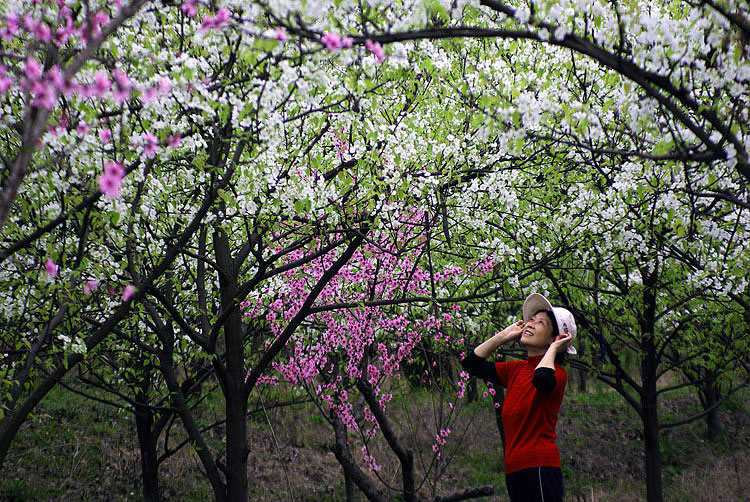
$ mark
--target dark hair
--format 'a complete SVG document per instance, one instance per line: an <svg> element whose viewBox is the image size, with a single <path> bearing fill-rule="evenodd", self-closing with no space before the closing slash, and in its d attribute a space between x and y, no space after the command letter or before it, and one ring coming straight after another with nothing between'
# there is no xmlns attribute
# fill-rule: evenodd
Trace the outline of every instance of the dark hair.
<svg viewBox="0 0 750 502"><path fill-rule="evenodd" d="M552 326L552 340L555 340L559 334L559 329L557 323L556 318L552 310L546 309L541 309L535 313L534 316L541 312L546 313L550 318Z"/></svg>

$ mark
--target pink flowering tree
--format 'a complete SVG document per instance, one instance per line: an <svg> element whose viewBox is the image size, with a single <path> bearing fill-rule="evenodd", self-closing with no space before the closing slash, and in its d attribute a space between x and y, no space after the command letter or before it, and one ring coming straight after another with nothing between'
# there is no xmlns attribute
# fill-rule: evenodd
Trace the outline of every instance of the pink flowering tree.
<svg viewBox="0 0 750 502"><path fill-rule="evenodd" d="M168 269L178 250L196 230L221 189L231 177L218 173L215 189L193 194L194 210L183 223L183 234L164 248L149 271L139 276L139 285L134 285L123 254L127 239L128 217L137 206L136 185L126 182L132 172L142 184L153 172L156 150L176 147L171 125L159 131L163 138L158 140L143 124L159 113L154 108L165 103L173 81L163 73L155 76L146 68L133 69L130 58L119 58L118 30L132 33L132 18L143 15L144 1L121 3L23 2L4 4L0 10L0 105L2 109L2 191L0 195L0 228L4 229L0 262L3 284L2 353L3 375L0 379L0 464L4 460L16 432L42 398L72 368L91 356L154 280Z"/></svg>
<svg viewBox="0 0 750 502"><path fill-rule="evenodd" d="M212 81L210 75L195 79L191 68L169 71L179 54L153 56L160 43L167 47L178 47L180 43L153 38L153 12L142 8L147 2L115 3L36 2L5 4L0 8L0 105L2 109L2 192L0 196L0 227L3 231L0 261L2 288L2 371L0 378L0 464L4 460L16 432L35 407L72 367L96 356L102 342L112 343L112 330L131 315L131 306L139 301L154 282L170 268L179 251L190 241L217 199L228 186L238 165L230 162L205 169L207 154L196 159L189 136L206 127L203 117L180 115L180 108ZM227 9L205 10L199 18L192 4L172 8L179 24L184 15L195 32L218 31L227 25ZM165 184L183 195L170 209L180 215L165 228L141 227L141 217L171 194L161 189ZM173 155L180 145L189 152ZM134 40L143 41L144 45L127 45ZM153 55L142 60L136 53Z"/></svg>
<svg viewBox="0 0 750 502"><path fill-rule="evenodd" d="M71 1L19 3L13 8L5 6L0 23L0 39L6 49L0 61L0 97L7 106L24 111L18 115L24 118L12 129L15 140L12 147L4 152L3 186L0 195L0 228L4 227L12 209L13 204L36 156L43 156L44 135L51 128L57 132L74 126L83 135L99 125L76 120L77 124L71 124L70 107L58 105L60 101L67 101L73 106L80 101L97 101L110 95L121 103L128 99L135 88L127 75L119 68L111 68L111 80L107 72L99 71L92 80L82 76L109 39L146 4L146 0L136 0L130 3L102 4L88 4L82 9Z"/></svg>
<svg viewBox="0 0 750 502"><path fill-rule="evenodd" d="M493 261L469 263L465 270L459 267L437 270L428 263L428 237L435 223L425 211L415 210L393 216L393 236L383 231L373 233L322 291L303 324L298 328L281 357L272 364L274 371L262 378L263 385L290 384L304 389L330 424L334 434L333 451L343 468L347 481L353 484L371 500L389 500L398 494L405 500L416 500L419 486L430 486L432 498L438 495L438 479L449 469L451 445L447 446L460 409L466 377L455 370L455 354L464 342L460 335L454 339L443 328L451 325L452 317L460 314L460 307L448 301L458 288L455 284L493 273ZM322 257L314 262L285 272L277 294L271 297L257 297L243 302L245 321L250 325L265 321L270 325L272 338L279 336L301 306L303 292L323 274L332 258ZM432 360L435 366L418 368L421 384L440 390L438 399L422 410L410 409L420 418L410 417L423 425L410 434L407 425L391 411L403 405L392 403L394 397L409 401L408 396L417 390L410 388L405 367L416 360ZM381 465L390 453L400 467L401 485L396 489L384 480L394 476L381 471ZM492 487L469 487L443 495L458 500L491 494ZM452 365L437 367L440 353L449 355ZM286 259L294 263L303 255L302 251L287 255ZM388 454L376 446L378 435L387 446ZM423 352L427 346L431 353L429 358ZM439 418L431 423L427 416Z"/></svg>

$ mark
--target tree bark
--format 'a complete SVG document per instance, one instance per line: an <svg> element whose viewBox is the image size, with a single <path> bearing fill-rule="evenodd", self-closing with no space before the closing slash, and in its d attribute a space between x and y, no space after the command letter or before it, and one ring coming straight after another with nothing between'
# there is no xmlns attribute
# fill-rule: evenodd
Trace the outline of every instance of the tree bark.
<svg viewBox="0 0 750 502"><path fill-rule="evenodd" d="M655 337L656 285L657 272L655 268L654 271L644 276L644 288L643 300L644 312L641 320L642 336L641 349L642 353L641 374L642 381L641 400L642 418L643 424L647 495L647 502L662 502L663 498L662 487L662 469L659 432L657 380L659 360Z"/></svg>
<svg viewBox="0 0 750 502"><path fill-rule="evenodd" d="M331 449L347 475L365 495L370 502L387 502L388 499L377 489L375 485L359 467L351 455L348 445L348 440L346 427L332 409L330 413L335 435L335 443Z"/></svg>
<svg viewBox="0 0 750 502"><path fill-rule="evenodd" d="M721 424L719 419L718 408L715 406L720 399L720 395L715 381L713 378L709 378L709 380L702 385L701 391L703 395L704 409L709 410L705 418L707 430L707 436L710 441L716 441L720 435L721 429Z"/></svg>
<svg viewBox="0 0 750 502"><path fill-rule="evenodd" d="M158 437L154 437L152 428L154 421L153 411L145 400L148 390L148 379L144 378L141 386L136 395L134 412L141 459L141 473L144 502L161 502L158 474L158 458L156 448Z"/></svg>
<svg viewBox="0 0 750 502"><path fill-rule="evenodd" d="M342 467L343 472L344 476L345 489L346 493L346 502L355 502L356 492L356 485L348 473L347 470Z"/></svg>
<svg viewBox="0 0 750 502"><path fill-rule="evenodd" d="M244 350L242 325L240 309L236 302L235 294L238 289L237 267L232 257L229 239L226 233L219 228L214 233L214 249L216 262L218 266L222 310L230 309L230 313L223 322L226 350L226 373L220 376L226 404L226 453L227 499L231 502L246 502L248 494L247 465L247 431L246 424L247 402L244 398L243 387L245 373L244 368Z"/></svg>
<svg viewBox="0 0 750 502"><path fill-rule="evenodd" d="M644 381L642 397L644 443L647 492L647 502L662 502L663 498L662 489L662 468L660 446L655 373L650 381L646 381L646 373L650 373L652 362L648 361L644 363ZM645 359L650 359L651 355L647 355Z"/></svg>
<svg viewBox="0 0 750 502"><path fill-rule="evenodd" d="M358 389L369 406L389 446L398 458L401 464L403 498L404 502L415 502L416 498L416 489L414 479L413 452L403 447L379 403L370 384L360 377L356 384Z"/></svg>

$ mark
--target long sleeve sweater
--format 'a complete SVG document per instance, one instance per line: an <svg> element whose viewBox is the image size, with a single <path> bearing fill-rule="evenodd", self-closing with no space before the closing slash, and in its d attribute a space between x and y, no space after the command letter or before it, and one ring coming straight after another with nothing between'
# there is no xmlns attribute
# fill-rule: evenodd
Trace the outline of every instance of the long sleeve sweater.
<svg viewBox="0 0 750 502"><path fill-rule="evenodd" d="M555 369L545 368L535 369L543 356L529 358L525 361L514 361L495 363L488 362L470 351L461 363L468 373L490 382L504 386L507 390L502 412L502 418L506 440L504 460L507 474L534 467L560 467L559 451L556 444L556 425L568 375L561 366L555 364Z"/></svg>

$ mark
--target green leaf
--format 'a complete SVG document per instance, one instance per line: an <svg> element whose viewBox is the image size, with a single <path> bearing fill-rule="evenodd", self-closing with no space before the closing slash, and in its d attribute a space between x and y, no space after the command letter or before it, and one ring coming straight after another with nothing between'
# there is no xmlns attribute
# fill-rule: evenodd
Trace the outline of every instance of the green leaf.
<svg viewBox="0 0 750 502"><path fill-rule="evenodd" d="M108 211L107 215L112 225L116 225L119 223L120 217L120 213L117 211Z"/></svg>

